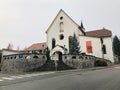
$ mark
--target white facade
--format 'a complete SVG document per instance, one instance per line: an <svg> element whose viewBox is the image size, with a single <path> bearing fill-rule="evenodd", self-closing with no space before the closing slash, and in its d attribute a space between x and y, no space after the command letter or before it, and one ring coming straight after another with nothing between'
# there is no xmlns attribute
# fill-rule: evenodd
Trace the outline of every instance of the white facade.
<svg viewBox="0 0 120 90"><path fill-rule="evenodd" d="M70 17L66 15L66 13L61 10L56 17L53 22L48 29L46 33L47 33L47 44L51 51L52 47L52 39L55 39L56 43L56 45L66 46L64 47L68 49L69 45L68 47L69 43L68 45L68 40L69 36L73 36L74 33L78 34L78 33L82 35L84 33L80 32L80 31L78 27L79 27L76 23L69 18ZM64 28L63 32L60 31L60 23L63 22ZM63 35L64 37L64 39L60 40L60 35ZM62 20L59 18L63 17L63 19Z"/></svg>
<svg viewBox="0 0 120 90"><path fill-rule="evenodd" d="M101 44L99 43L101 43L99 38L92 37L84 36L80 36L79 39L80 48L82 52L87 54L99 57L102 57L101 48ZM86 42L87 41L91 41L92 47L92 53L87 53Z"/></svg>
<svg viewBox="0 0 120 90"><path fill-rule="evenodd" d="M110 61L114 62L114 60L112 48L112 38L108 37L104 37L103 39L103 43L102 44L100 38L94 37L84 36L80 36L79 39L79 43L81 48L79 49L84 53L85 53L89 55L91 55L101 58L103 58L108 60L112 60ZM87 41L91 41L92 51L92 53L88 53L87 51L86 44ZM106 47L106 54L103 53L102 49L102 45L105 45Z"/></svg>
<svg viewBox="0 0 120 90"><path fill-rule="evenodd" d="M2 49L1 52L1 57L0 55L1 59L0 57L1 61L2 63L3 56L6 55L19 54L21 52L14 50Z"/></svg>
<svg viewBox="0 0 120 90"><path fill-rule="evenodd" d="M80 50L84 53L98 57L110 60L113 62L114 62L113 57L112 46L112 42L111 37L104 37L103 39L103 43L102 42L101 44L100 38L96 37L92 37L88 36L85 35L85 32L83 28L79 28L81 27L73 21L63 10L60 10L59 12L51 24L46 32L47 34L47 44L49 48L51 51L51 57L55 52L59 52L58 51L62 53L63 54L69 53L69 37L74 35L73 34L75 33L79 41L80 47L81 47ZM86 41L91 41L92 45L92 53L87 53L86 48ZM102 53L102 49L101 49L103 44L106 46L106 52L108 53L104 54ZM66 49L67 51L63 50Z"/></svg>
<svg viewBox="0 0 120 90"><path fill-rule="evenodd" d="M19 52L10 50L2 50L2 54L3 56L6 55L19 54Z"/></svg>

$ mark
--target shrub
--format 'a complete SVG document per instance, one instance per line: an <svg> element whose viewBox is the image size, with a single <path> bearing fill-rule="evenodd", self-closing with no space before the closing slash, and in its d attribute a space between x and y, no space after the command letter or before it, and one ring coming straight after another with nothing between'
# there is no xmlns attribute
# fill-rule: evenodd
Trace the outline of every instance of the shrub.
<svg viewBox="0 0 120 90"><path fill-rule="evenodd" d="M95 62L95 66L107 66L107 62L106 62L103 60L96 60Z"/></svg>

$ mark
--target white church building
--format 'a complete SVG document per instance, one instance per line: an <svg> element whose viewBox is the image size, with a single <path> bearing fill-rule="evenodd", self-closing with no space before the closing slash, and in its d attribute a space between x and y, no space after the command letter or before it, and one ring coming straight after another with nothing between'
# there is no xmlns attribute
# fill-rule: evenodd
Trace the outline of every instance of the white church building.
<svg viewBox="0 0 120 90"><path fill-rule="evenodd" d="M59 54L69 54L69 38L75 33L79 42L80 50L81 52L86 54L88 55L92 55L96 57L102 58L112 61L110 62L114 62L114 60L112 48L112 33L111 31L104 28L98 30L90 31L86 31L81 22L81 26L79 25L69 16L61 9L49 27L46 32L47 36L47 45L49 48L51 52L50 51L51 56L54 56L55 54L59 56Z"/></svg>

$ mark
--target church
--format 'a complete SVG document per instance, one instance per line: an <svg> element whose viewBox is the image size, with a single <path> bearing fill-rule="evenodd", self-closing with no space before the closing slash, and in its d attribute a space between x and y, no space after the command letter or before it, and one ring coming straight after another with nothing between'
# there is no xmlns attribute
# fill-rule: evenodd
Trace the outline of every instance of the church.
<svg viewBox="0 0 120 90"><path fill-rule="evenodd" d="M48 28L46 32L47 36L47 41L42 43L38 43L34 44L22 51L8 50L6 49L0 50L0 54L1 64L2 68L0 69L3 71L11 71L15 72L20 70L27 71L36 70L34 69L39 68L35 66L40 66L40 70L58 70L64 70L76 68L78 69L83 68L90 68L95 66L95 60L100 60L104 62L105 60L106 64L104 65L110 65L114 63L114 57L112 47L112 32L109 30L105 28L101 28L103 29L89 31L85 30L85 29L82 22L81 21L81 25L77 24L68 14L61 9L58 13L53 21ZM74 36L75 34L76 38L77 39L73 39L73 43L75 40L79 42L78 46L80 47L80 54L71 54L71 47L70 49L71 43L70 38ZM51 60L47 60L46 54L45 53L47 49L47 46L50 50L50 54ZM37 59L39 63L35 63ZM18 63L14 63L18 61L20 62ZM21 67L24 66L26 67Z"/></svg>
<svg viewBox="0 0 120 90"><path fill-rule="evenodd" d="M69 54L69 41L71 36L76 35L78 42L79 40L79 45L81 53L88 54L86 55L91 55L96 57L105 59L109 60L113 63L114 63L114 59L112 47L112 32L109 30L105 28L104 28L97 30L90 31L86 31L81 21L81 25L79 25L65 12L61 9L58 13L54 20L53 21L48 28L46 32L47 36L47 46L48 46L50 50L50 54L52 58L53 57L57 59L55 56L57 56L65 54Z"/></svg>

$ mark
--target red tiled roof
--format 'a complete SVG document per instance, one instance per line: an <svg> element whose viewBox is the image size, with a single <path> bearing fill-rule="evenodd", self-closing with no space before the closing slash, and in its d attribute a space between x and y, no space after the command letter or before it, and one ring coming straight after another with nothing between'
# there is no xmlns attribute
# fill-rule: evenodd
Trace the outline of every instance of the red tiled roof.
<svg viewBox="0 0 120 90"><path fill-rule="evenodd" d="M33 44L29 47L24 50L39 50L44 48L45 46L46 48L46 42L42 42L44 43L39 43Z"/></svg>
<svg viewBox="0 0 120 90"><path fill-rule="evenodd" d="M112 32L111 31L104 28L102 29L91 31L86 32L86 36L101 37L108 37L112 36Z"/></svg>

